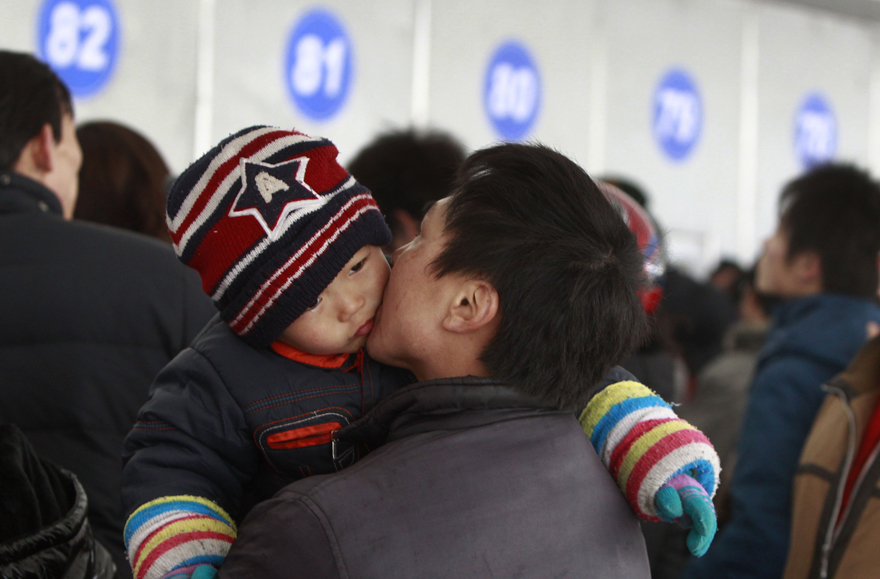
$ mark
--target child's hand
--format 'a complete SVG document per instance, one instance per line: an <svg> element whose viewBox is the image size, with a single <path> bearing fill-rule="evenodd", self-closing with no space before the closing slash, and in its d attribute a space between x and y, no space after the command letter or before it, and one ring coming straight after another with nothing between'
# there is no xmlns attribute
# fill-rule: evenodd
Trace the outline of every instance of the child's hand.
<svg viewBox="0 0 880 579"><path fill-rule="evenodd" d="M674 522L685 528L691 528L687 540L688 547L693 555L700 557L706 553L713 539L717 529L717 519L713 503L706 491L697 481L687 474L680 474L673 477L662 486L655 497L655 506L658 516L668 522Z"/></svg>
<svg viewBox="0 0 880 579"><path fill-rule="evenodd" d="M217 574L217 569L211 565L203 564L198 565L194 565L178 568L164 575L161 579L214 579Z"/></svg>

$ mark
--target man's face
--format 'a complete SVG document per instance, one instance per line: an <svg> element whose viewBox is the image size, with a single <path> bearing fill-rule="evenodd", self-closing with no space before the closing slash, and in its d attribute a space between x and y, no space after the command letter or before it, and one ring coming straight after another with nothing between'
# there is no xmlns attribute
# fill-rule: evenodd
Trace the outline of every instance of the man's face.
<svg viewBox="0 0 880 579"><path fill-rule="evenodd" d="M359 250L320 295L314 307L306 311L285 330L279 338L280 341L297 349L312 354L326 355L355 352L365 344L374 324L374 316L382 298L382 294L389 277L389 266L379 247L365 246Z"/></svg>
<svg viewBox="0 0 880 579"><path fill-rule="evenodd" d="M434 204L422 220L421 231L411 242L395 251L390 279L386 288L383 302L376 315L376 323L367 343L368 352L375 359L384 363L409 369L419 377L424 361L437 354L433 351L442 320L445 314L446 297L454 281L452 276L435 277L430 265L442 251L448 238L445 229L445 216L449 198L444 198Z"/></svg>
<svg viewBox="0 0 880 579"><path fill-rule="evenodd" d="M71 114L65 113L62 118L62 131L61 140L57 143L53 143L52 160L52 168L50 173L46 175L45 185L58 196L61 202L64 216L67 220L72 218L77 197L78 189L78 175L82 161L82 152L76 136L75 124Z"/></svg>
<svg viewBox="0 0 880 579"><path fill-rule="evenodd" d="M780 224L773 235L765 241L763 253L757 265L755 284L757 290L764 293L786 297L794 297L805 294L801 271L804 256L793 256L790 260L788 254L790 236L786 229Z"/></svg>

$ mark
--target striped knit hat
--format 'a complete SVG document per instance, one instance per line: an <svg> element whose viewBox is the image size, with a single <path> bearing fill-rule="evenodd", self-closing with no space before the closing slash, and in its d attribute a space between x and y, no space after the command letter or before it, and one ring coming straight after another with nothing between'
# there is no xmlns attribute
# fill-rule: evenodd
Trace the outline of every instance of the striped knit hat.
<svg viewBox="0 0 880 579"><path fill-rule="evenodd" d="M391 242L391 234L369 191L354 180L336 161L338 151L330 141L293 131L257 125L231 135L191 165L177 178L168 196L167 223L179 260L200 273L204 291L212 298L223 320L239 335L256 347L267 347L314 302L356 252L365 245L384 246Z"/></svg>

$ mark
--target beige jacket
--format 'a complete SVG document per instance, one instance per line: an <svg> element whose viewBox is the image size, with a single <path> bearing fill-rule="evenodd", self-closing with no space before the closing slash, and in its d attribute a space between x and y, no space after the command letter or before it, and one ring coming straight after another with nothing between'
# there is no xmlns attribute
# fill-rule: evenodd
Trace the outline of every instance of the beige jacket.
<svg viewBox="0 0 880 579"><path fill-rule="evenodd" d="M814 422L803 450L794 483L791 539L784 579L857 579L880 577L880 465L876 449L866 463L863 477L857 480L839 526L835 524L840 512L844 487L864 433L880 394L880 336L867 343L846 370L824 387L829 393Z"/></svg>

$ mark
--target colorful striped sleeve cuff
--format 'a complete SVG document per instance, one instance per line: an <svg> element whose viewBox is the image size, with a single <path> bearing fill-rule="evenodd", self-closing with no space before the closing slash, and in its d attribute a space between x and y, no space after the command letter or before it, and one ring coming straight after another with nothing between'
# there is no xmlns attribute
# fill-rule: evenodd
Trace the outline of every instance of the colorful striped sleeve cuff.
<svg viewBox="0 0 880 579"><path fill-rule="evenodd" d="M164 497L148 502L137 509L129 518L124 529L124 539L129 560L135 579L159 579L172 570L182 567L199 564L209 564L219 568L236 536L235 524L231 517L214 502L200 497L184 495Z"/></svg>
<svg viewBox="0 0 880 579"><path fill-rule="evenodd" d="M578 419L597 453L610 472L635 512L645 520L658 521L654 503L656 495L660 488L675 475L685 473L690 475L702 485L709 495L713 497L718 485L720 469L719 458L707 437L700 431L676 415L669 404L644 385L633 381L624 381L607 386L592 399Z"/></svg>

